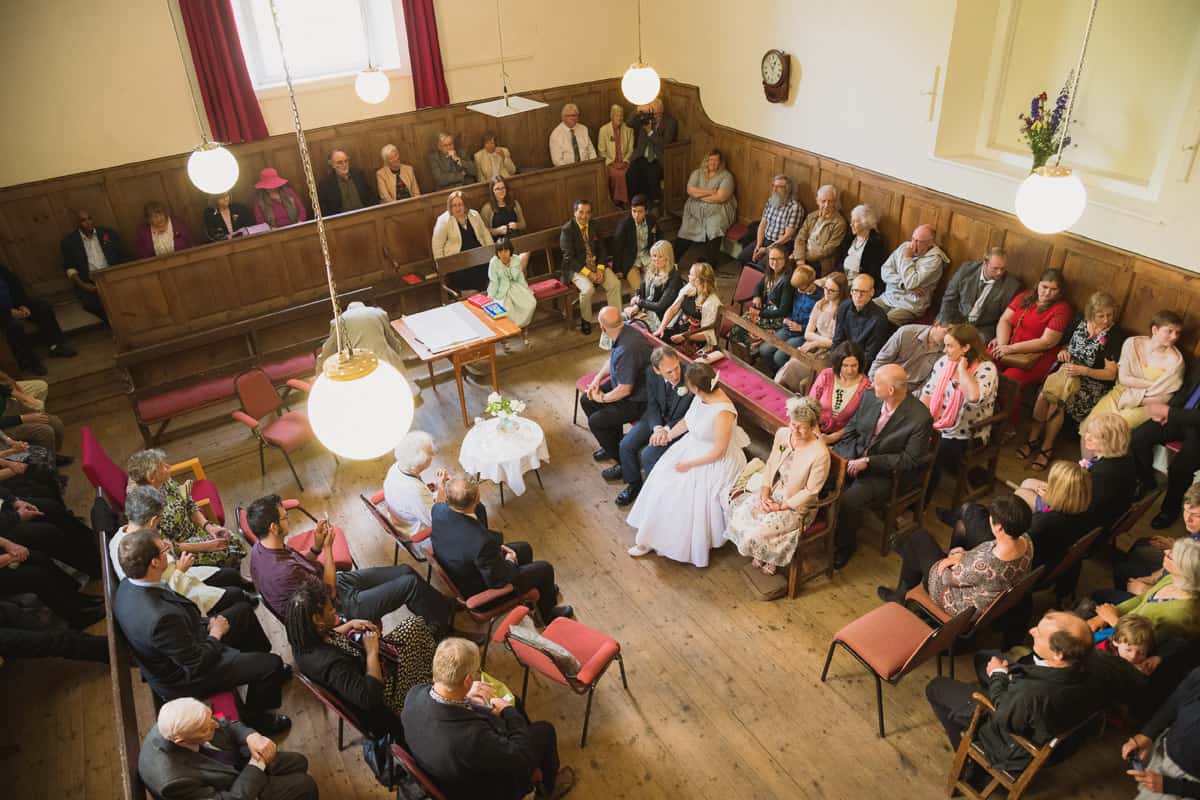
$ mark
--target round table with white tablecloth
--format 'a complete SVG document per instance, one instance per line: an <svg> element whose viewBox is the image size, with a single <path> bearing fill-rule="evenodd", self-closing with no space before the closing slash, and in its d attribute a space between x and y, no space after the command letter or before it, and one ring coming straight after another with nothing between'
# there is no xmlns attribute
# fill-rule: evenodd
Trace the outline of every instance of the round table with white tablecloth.
<svg viewBox="0 0 1200 800"><path fill-rule="evenodd" d="M480 479L493 481L499 485L503 504L505 483L518 496L525 492L524 473L533 470L541 486L538 468L549 459L544 433L537 423L529 419L517 416L504 423L500 418L492 418L478 422L469 430L463 440L458 460L465 471L478 475Z"/></svg>

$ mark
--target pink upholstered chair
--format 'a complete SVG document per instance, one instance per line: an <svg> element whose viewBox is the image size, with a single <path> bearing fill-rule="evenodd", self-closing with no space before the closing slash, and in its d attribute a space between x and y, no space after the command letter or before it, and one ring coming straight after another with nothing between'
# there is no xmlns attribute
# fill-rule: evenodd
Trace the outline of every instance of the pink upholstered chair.
<svg viewBox="0 0 1200 800"><path fill-rule="evenodd" d="M299 411L279 411L285 406L269 375L263 369L255 368L238 375L235 379L235 386L242 409L232 413L233 418L245 425L252 431L258 440L261 472L265 477L265 446L271 446L283 454L300 490L305 491L289 455L313 439L314 435L306 415ZM287 380L287 386L297 390L307 392L311 390L310 384L296 379ZM276 415L274 419L264 422L264 418L272 414Z"/></svg>
<svg viewBox="0 0 1200 800"><path fill-rule="evenodd" d="M294 499L284 499L282 504L286 512L295 509L301 511L315 526L303 532L291 534L286 541L287 546L304 554L313 546L315 535L317 519L300 505L299 501ZM333 530L334 535L332 549L325 549L318 560L324 565L332 552L335 562L335 567L339 570L348 570L357 568L342 529L335 526ZM239 528L251 545L256 544L259 540L249 526L246 509L239 506L236 511Z"/></svg>
<svg viewBox="0 0 1200 800"><path fill-rule="evenodd" d="M111 459L91 430L86 426L81 429L81 466L88 481L106 498L117 512L124 512L127 485L129 481L127 473ZM219 492L213 482L207 479L202 465L198 458L192 458L170 466L169 470L172 477L178 474L190 472L194 477L191 497L209 518L223 525L225 521L225 513Z"/></svg>
<svg viewBox="0 0 1200 800"><path fill-rule="evenodd" d="M562 617L557 618L544 628L541 635L571 653L580 664L579 672L575 675L564 674L553 659L543 650L527 644L512 636L509 629L526 617L531 609L522 606L512 609L493 635L493 641L505 644L524 669L522 689L519 699L523 711L526 704L529 672L531 668L544 676L569 688L577 694L588 694L580 746L585 747L592 702L595 686L614 660L618 663L624 689L628 690L620 645L616 640L573 619Z"/></svg>
<svg viewBox="0 0 1200 800"><path fill-rule="evenodd" d="M384 502L384 492L382 488L369 498L362 494L358 496L387 535L394 540L394 565L398 564L398 555L401 545L415 561L427 564L427 581L431 579L432 569L422 544L433 533L431 528L422 529L414 536L410 538L401 531L392 520Z"/></svg>
<svg viewBox="0 0 1200 800"><path fill-rule="evenodd" d="M579 378L576 383L575 392L575 400L572 421L574 425L579 425L577 418L580 407L580 398L586 394L587 390L597 373L587 373Z"/></svg>
<svg viewBox="0 0 1200 800"><path fill-rule="evenodd" d="M441 792L433 782L420 768L411 754L399 744L392 743L392 754L401 767L419 786L430 800L446 800L446 796Z"/></svg>

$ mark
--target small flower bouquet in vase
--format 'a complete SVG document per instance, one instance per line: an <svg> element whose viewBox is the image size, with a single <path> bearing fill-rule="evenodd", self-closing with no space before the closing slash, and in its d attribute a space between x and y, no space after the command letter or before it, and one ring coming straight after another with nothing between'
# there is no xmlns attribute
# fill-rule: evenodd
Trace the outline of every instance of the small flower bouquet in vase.
<svg viewBox="0 0 1200 800"><path fill-rule="evenodd" d="M505 397L495 391L488 395L488 401L484 411L498 419L498 427L503 433L513 430L517 427L516 418L526 409L526 402L519 400Z"/></svg>
<svg viewBox="0 0 1200 800"><path fill-rule="evenodd" d="M1019 114L1022 125L1018 135L1030 148L1033 158L1032 171L1046 165L1050 158L1056 154L1060 148L1071 144L1070 137L1060 142L1062 130L1068 104L1073 76L1072 70L1057 96L1053 108L1048 108L1048 94L1043 91L1031 100L1029 114Z"/></svg>

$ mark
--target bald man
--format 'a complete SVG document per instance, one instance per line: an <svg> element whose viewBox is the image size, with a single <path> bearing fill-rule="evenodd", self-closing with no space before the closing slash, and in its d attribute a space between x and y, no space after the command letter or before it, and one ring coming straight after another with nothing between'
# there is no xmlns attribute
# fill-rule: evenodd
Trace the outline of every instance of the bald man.
<svg viewBox="0 0 1200 800"><path fill-rule="evenodd" d="M600 326L611 342L610 357L588 386L586 395L580 398L580 406L588 418L588 424L599 446L592 457L598 462L619 460L620 444L625 423L634 423L641 417L646 405L645 373L650 363L651 346L648 339L632 327L624 324L620 309L610 305L603 308L597 317Z"/></svg>
<svg viewBox="0 0 1200 800"><path fill-rule="evenodd" d="M919 225L914 229L911 240L897 248L881 266L881 275L886 287L882 295L873 301L883 308L892 324L898 326L913 322L923 315L931 303L945 265L949 263L949 258L935 243L936 231L929 225Z"/></svg>
<svg viewBox="0 0 1200 800"><path fill-rule="evenodd" d="M975 735L975 741L980 744L992 765L1018 774L1031 760L1029 754L1015 744L1007 734L1014 733L1027 737L1036 747L1069 730L1110 701L1108 694L1100 690L1089 674L1087 661L1093 645L1091 631L1082 619L1069 612L1048 612L1032 630L1034 662L1028 665L1010 664L999 656L992 657L986 666L982 691L996 707L996 713L986 716ZM974 707L971 695L980 687L939 676L927 684L926 695L935 715L944 727L952 748L957 749L963 732L969 726Z"/></svg>
<svg viewBox="0 0 1200 800"><path fill-rule="evenodd" d="M933 430L930 412L926 406L909 393L905 370L897 365L886 365L876 371L873 393L865 396L845 429L844 435L834 446L835 451L848 461L846 483L840 504L835 539L834 568L844 567L855 551L865 509L885 499L889 494L893 472L898 470L914 483L917 479L916 468L919 461L927 452Z"/></svg>
<svg viewBox="0 0 1200 800"><path fill-rule="evenodd" d="M138 771L142 780L156 798L258 798L262 800L317 800L318 790L315 781L307 774L308 762L302 754L277 750L275 743L242 723L216 719L207 705L193 698L180 698L165 703L160 710L156 724L146 735L139 754ZM239 769L213 757L214 751L243 766ZM249 754L248 762L243 755L243 750Z"/></svg>

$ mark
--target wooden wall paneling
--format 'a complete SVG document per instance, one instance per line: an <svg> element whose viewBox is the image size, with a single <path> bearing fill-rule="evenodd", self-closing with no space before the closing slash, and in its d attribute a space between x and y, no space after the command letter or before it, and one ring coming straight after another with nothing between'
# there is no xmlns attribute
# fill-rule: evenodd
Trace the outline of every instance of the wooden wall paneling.
<svg viewBox="0 0 1200 800"><path fill-rule="evenodd" d="M215 338L203 347L172 353L171 358L151 359L127 367L135 386L151 386L179 379L184 376L197 374L210 369L233 363L252 355L246 336Z"/></svg>
<svg viewBox="0 0 1200 800"><path fill-rule="evenodd" d="M734 173L737 184L740 216L749 219L760 218L762 210L772 194L772 180L775 175L780 174L782 167L782 157L771 149L760 147L749 147L747 151L747 169L739 173Z"/></svg>
<svg viewBox="0 0 1200 800"><path fill-rule="evenodd" d="M1150 330L1150 320L1160 310L1168 309L1179 313L1184 319L1184 329L1177 346L1188 357L1200 356L1200 276L1164 271L1157 264L1141 259L1135 259L1132 270L1133 276L1126 303L1121 310L1121 325L1127 332L1135 334L1148 334Z"/></svg>
<svg viewBox="0 0 1200 800"><path fill-rule="evenodd" d="M792 178L795 185L797 197L806 197L815 194L818 179L819 167L816 159L799 154L788 154L783 159L782 172ZM743 218L748 218L744 215L754 212L743 211Z"/></svg>
<svg viewBox="0 0 1200 800"><path fill-rule="evenodd" d="M69 233L77 224L76 212L81 209L89 212L97 226L117 228L117 217L110 204L107 187L101 174L91 173L78 180L70 182L63 186L57 197L51 196L63 225L61 238Z"/></svg>
<svg viewBox="0 0 1200 800"><path fill-rule="evenodd" d="M690 145L686 142L678 142L666 147L664 155L664 204L667 210L675 208L677 203L682 208L683 199L686 194L686 186L693 168L690 157L691 153Z"/></svg>
<svg viewBox="0 0 1200 800"><path fill-rule="evenodd" d="M102 302L108 311L111 326L118 339L118 346L137 341L141 344L149 344L159 340L154 336L146 335L151 331L169 329L174 321L166 290L157 271L144 273L124 271L97 281Z"/></svg>
<svg viewBox="0 0 1200 800"><path fill-rule="evenodd" d="M878 217L877 229L883 237L889 251L895 248L903 239L900 233L900 215L903 204L903 197L888 186L860 179L857 191L857 204L869 205Z"/></svg>
<svg viewBox="0 0 1200 800"><path fill-rule="evenodd" d="M324 337L329 333L332 316L332 310L326 305L320 312L256 331L255 337L260 352L267 353L294 349L297 343Z"/></svg>
<svg viewBox="0 0 1200 800"><path fill-rule="evenodd" d="M112 205L118 221L118 228L132 256L136 238L136 230L145 221L144 210L145 204L153 200L166 201L167 191L164 179L164 170L145 171L130 169L120 171L113 175L111 184L113 191Z"/></svg>
<svg viewBox="0 0 1200 800"><path fill-rule="evenodd" d="M361 212L356 212L342 224L335 227L330 231L329 242L331 252L337 258L335 277L340 284L348 277L352 279L356 285L360 285L371 277L379 275L383 265L381 246L377 230L378 215Z"/></svg>
<svg viewBox="0 0 1200 800"><path fill-rule="evenodd" d="M995 228L988 222L961 211L954 211L951 215L949 224L941 240L942 248L952 260L946 271L948 277L964 262L982 259L988 250Z"/></svg>
<svg viewBox="0 0 1200 800"><path fill-rule="evenodd" d="M38 191L0 199L0 215L4 220L4 248L8 256L7 266L36 293L48 286L60 285L66 278L61 266L60 234L56 229L61 213L56 213L48 193Z"/></svg>
<svg viewBox="0 0 1200 800"><path fill-rule="evenodd" d="M381 247L381 253L385 246L392 260L400 266L398 275L417 274L422 277L431 270L432 262L431 232L433 227L437 209L425 204L398 203L388 207L389 212L384 220Z"/></svg>
<svg viewBox="0 0 1200 800"><path fill-rule="evenodd" d="M1043 271L1048 267L1052 249L1049 241L1029 232L1023 228L1006 228L1002 243L1008 254L1007 269L1019 279L1024 287L1034 287Z"/></svg>
<svg viewBox="0 0 1200 800"><path fill-rule="evenodd" d="M205 327L218 324L229 317L229 309L239 308L239 300L236 281L227 256L224 252L217 252L211 258L200 261L187 261L167 268L157 273L166 283L167 291L176 298L184 320L190 328Z"/></svg>
<svg viewBox="0 0 1200 800"><path fill-rule="evenodd" d="M849 211L853 208L852 198L856 195L856 181L853 172L849 167L822 159L819 161L817 185L811 196L806 196L802 202L806 214L817 209L816 190L825 185L832 185L837 189L839 198L839 207L848 220ZM851 202L847 207L846 202Z"/></svg>
<svg viewBox="0 0 1200 800"><path fill-rule="evenodd" d="M294 293L289 270L279 268L285 261L284 251L279 239L258 239L251 237L229 253L228 260L236 296L236 308L265 308L281 295L290 295Z"/></svg>
<svg viewBox="0 0 1200 800"><path fill-rule="evenodd" d="M1063 253L1060 263L1064 278L1064 296L1077 311L1083 309L1088 299L1094 292L1104 290L1115 298L1119 306L1128 306L1129 291L1133 280L1133 257L1102 248L1086 246L1084 243L1065 241L1060 238L1054 250Z"/></svg>
<svg viewBox="0 0 1200 800"><path fill-rule="evenodd" d="M936 230L936 240L940 246L945 238L946 231L941 227L943 207L939 204L915 195L904 195L900 216L898 229L893 247L897 246L901 243L910 239L915 228L923 224L932 225Z"/></svg>
<svg viewBox="0 0 1200 800"><path fill-rule="evenodd" d="M290 295L280 295L281 307L310 300L326 286L324 260L319 241L315 235L291 237L283 241L284 267L288 270L290 283L292 290ZM332 265L336 275L339 268L339 258L331 253ZM343 289L352 287L344 286Z"/></svg>

